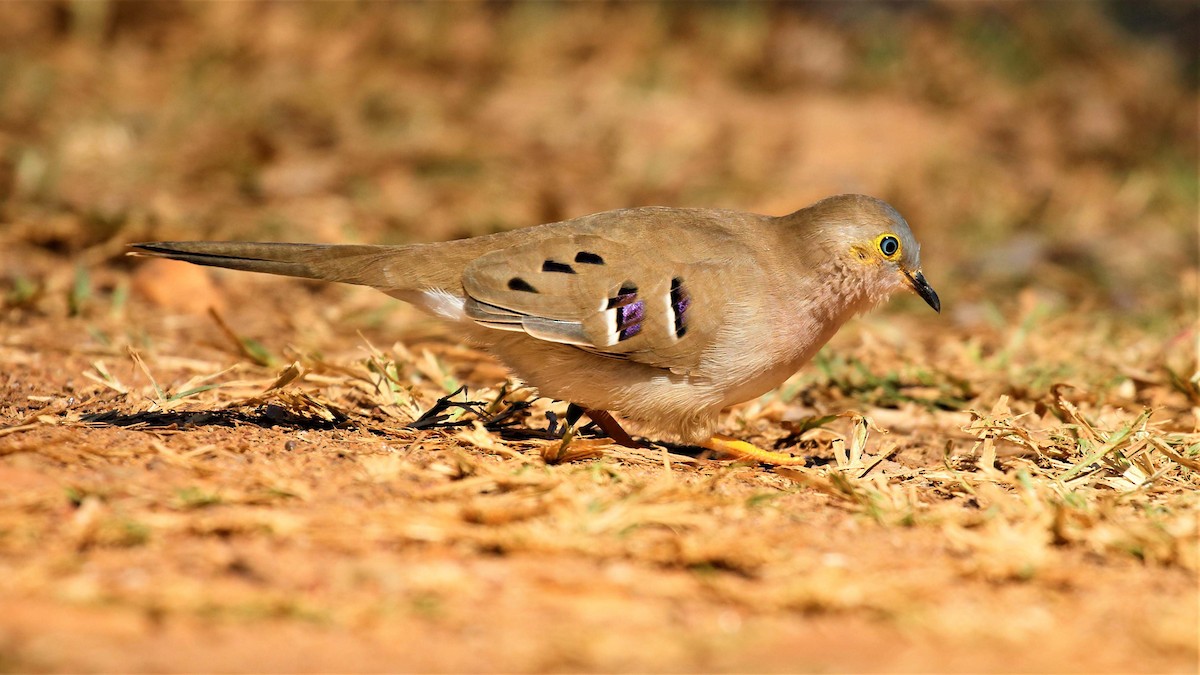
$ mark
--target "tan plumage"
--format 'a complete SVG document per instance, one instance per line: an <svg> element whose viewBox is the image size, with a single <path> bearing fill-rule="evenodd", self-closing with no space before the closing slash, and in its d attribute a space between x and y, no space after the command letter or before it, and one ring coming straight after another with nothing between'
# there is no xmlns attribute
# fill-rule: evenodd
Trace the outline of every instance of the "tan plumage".
<svg viewBox="0 0 1200 675"><path fill-rule="evenodd" d="M403 246L318 245L205 242L166 242L135 245L139 252L206 265L372 286L461 325L469 339L490 350L542 394L597 411L612 410L656 438L696 443L709 442L720 410L771 390L808 361L848 318L876 304L907 283L938 310L937 298L920 273L919 247L904 220L886 203L860 194L833 197L781 218L732 211L652 207L616 210L545 225L459 241Z"/></svg>

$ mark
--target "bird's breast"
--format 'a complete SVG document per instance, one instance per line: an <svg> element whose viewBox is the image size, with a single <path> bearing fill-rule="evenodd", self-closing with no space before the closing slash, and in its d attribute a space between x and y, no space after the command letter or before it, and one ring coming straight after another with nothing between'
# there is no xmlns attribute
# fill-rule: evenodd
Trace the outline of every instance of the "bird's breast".
<svg viewBox="0 0 1200 675"><path fill-rule="evenodd" d="M747 316L744 322L728 321L729 334L722 336L709 358L707 370L723 392L722 408L758 397L779 386L811 360L853 314L852 310L829 312L827 307L810 296L798 296L776 301L773 312L756 311L758 321L752 324ZM750 326L740 329L736 326Z"/></svg>

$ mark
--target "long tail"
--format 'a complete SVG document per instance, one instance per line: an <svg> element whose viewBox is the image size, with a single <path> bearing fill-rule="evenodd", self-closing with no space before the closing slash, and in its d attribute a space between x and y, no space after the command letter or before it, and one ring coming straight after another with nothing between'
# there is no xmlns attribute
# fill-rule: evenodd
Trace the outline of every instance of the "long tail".
<svg viewBox="0 0 1200 675"><path fill-rule="evenodd" d="M197 241L193 242L155 242L130 245L139 254L184 261L197 264L238 270L383 287L394 286L399 279L389 280L386 270L390 263L403 256L404 247L356 245L338 245Z"/></svg>
<svg viewBox="0 0 1200 675"><path fill-rule="evenodd" d="M376 245L343 245L198 241L192 242L157 242L132 244L135 254L173 259L208 266L370 286L391 294L402 291L438 288L454 292L461 289L461 274L467 263L486 249L491 237L448 242L394 246Z"/></svg>

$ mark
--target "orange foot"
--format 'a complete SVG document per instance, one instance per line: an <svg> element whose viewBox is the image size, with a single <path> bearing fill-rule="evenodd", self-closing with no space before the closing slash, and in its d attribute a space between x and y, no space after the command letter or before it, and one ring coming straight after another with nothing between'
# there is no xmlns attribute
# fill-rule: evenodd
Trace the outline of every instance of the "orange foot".
<svg viewBox="0 0 1200 675"><path fill-rule="evenodd" d="M805 464L804 458L785 453L763 450L747 442L723 435L717 434L700 446L724 454L731 455L740 459L752 460L775 465L792 466Z"/></svg>

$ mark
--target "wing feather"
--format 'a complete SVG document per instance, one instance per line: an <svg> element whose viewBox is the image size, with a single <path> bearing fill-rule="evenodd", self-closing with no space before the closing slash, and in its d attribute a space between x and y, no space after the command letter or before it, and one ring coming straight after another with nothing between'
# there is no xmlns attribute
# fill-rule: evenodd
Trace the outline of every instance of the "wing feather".
<svg viewBox="0 0 1200 675"><path fill-rule="evenodd" d="M463 275L466 315L483 326L506 330L522 330L534 338L571 345L605 356L627 359L684 373L696 366L719 329L727 292L705 293L705 302L692 302L690 289L717 287L732 291L728 266L715 259L681 260L662 250L651 256L595 234L568 234L487 253L468 264Z"/></svg>

